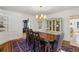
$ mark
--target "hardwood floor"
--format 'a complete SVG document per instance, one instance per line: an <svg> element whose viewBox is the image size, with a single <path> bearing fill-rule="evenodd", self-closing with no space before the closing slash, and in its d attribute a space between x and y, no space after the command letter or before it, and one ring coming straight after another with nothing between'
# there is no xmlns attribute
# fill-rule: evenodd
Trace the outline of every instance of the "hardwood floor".
<svg viewBox="0 0 79 59"><path fill-rule="evenodd" d="M0 51L3 52L10 52L11 50L11 46L10 41L5 43L1 45L0 46Z"/></svg>
<svg viewBox="0 0 79 59"><path fill-rule="evenodd" d="M68 41L63 41L62 46L62 50L64 50L68 52L79 52L79 47L70 45L70 42Z"/></svg>

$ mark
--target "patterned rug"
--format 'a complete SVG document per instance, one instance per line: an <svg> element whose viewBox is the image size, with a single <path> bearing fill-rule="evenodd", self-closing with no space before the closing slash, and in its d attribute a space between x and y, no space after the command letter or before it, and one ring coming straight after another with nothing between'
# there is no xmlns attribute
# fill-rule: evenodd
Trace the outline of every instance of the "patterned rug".
<svg viewBox="0 0 79 59"><path fill-rule="evenodd" d="M23 38L16 40L12 40L2 45L2 48L0 48L0 51L5 52L39 52L39 51L40 49L40 52L43 50L38 48L38 44L37 47L32 47L36 45L30 44L29 46L28 41L25 40L27 39L21 39ZM62 49L61 50L67 52L79 52L79 47L72 46L66 47L68 46L62 46ZM58 51L60 52L62 51ZM44 47L43 46L43 48L44 48Z"/></svg>
<svg viewBox="0 0 79 59"><path fill-rule="evenodd" d="M14 40L10 42L12 43L11 44L12 52L20 52L21 50L18 45L17 43L18 42Z"/></svg>
<svg viewBox="0 0 79 59"><path fill-rule="evenodd" d="M30 48L32 47L28 45L28 41L27 43L25 39L21 39L19 40L16 41L16 40L11 41L12 48L12 52L32 52L34 50Z"/></svg>

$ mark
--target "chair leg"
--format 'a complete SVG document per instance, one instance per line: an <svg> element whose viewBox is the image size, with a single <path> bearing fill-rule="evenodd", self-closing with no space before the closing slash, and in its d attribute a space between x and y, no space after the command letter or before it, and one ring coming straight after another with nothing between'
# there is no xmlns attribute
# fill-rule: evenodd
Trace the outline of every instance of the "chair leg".
<svg viewBox="0 0 79 59"><path fill-rule="evenodd" d="M47 52L47 48L49 47L45 46L45 52Z"/></svg>
<svg viewBox="0 0 79 59"><path fill-rule="evenodd" d="M49 44L48 43L45 47L45 52L51 52L51 45Z"/></svg>
<svg viewBox="0 0 79 59"><path fill-rule="evenodd" d="M50 44L48 47L48 52L51 52L52 50L52 48Z"/></svg>

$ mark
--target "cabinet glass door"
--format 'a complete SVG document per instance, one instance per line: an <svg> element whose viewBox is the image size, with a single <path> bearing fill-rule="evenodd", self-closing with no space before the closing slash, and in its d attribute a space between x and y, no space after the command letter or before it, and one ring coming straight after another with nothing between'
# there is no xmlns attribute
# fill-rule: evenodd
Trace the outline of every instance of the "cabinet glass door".
<svg viewBox="0 0 79 59"><path fill-rule="evenodd" d="M53 20L53 31L55 31L55 20Z"/></svg>
<svg viewBox="0 0 79 59"><path fill-rule="evenodd" d="M60 20L58 18L56 21L56 31L60 31Z"/></svg>

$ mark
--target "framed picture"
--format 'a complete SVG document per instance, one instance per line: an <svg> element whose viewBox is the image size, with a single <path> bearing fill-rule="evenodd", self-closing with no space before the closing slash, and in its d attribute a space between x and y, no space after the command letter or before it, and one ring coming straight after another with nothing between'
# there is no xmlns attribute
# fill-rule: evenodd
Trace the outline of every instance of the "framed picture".
<svg viewBox="0 0 79 59"><path fill-rule="evenodd" d="M0 15L0 32L7 31L8 24L7 26L8 23L7 22L7 17L5 16Z"/></svg>

